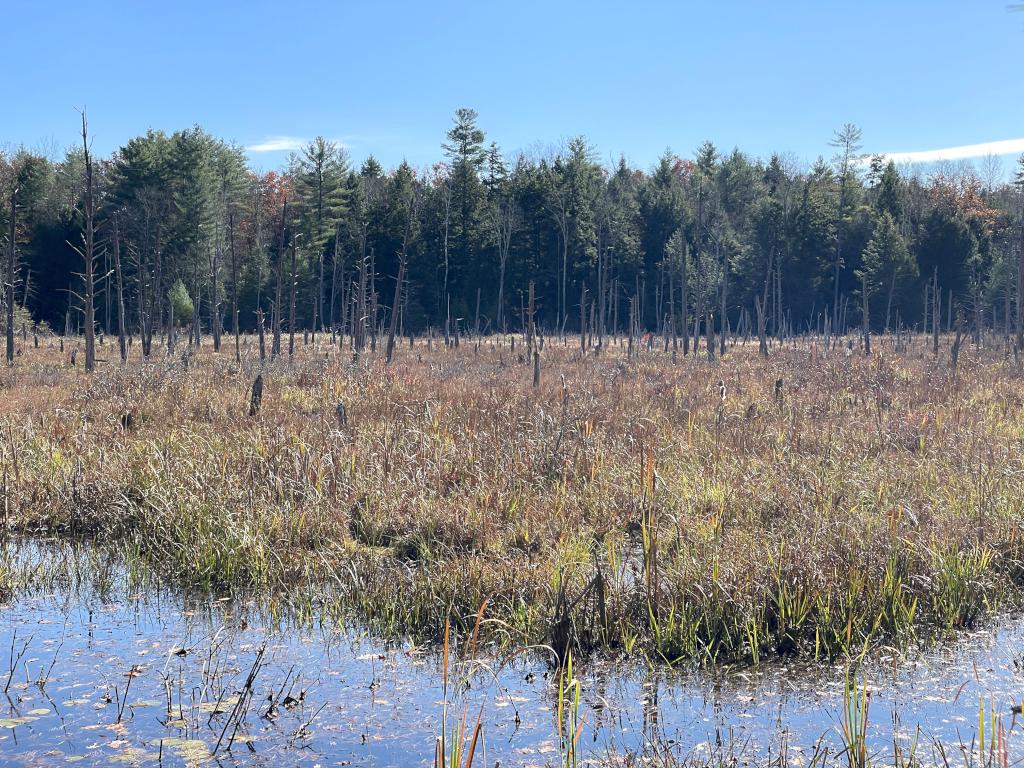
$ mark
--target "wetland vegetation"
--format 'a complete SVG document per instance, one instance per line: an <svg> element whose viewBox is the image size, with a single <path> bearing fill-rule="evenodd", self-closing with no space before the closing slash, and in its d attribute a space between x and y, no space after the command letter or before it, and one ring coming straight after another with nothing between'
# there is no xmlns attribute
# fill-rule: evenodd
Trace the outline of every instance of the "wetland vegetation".
<svg viewBox="0 0 1024 768"><path fill-rule="evenodd" d="M459 347L420 337L404 343L392 360L300 344L292 361L259 361L256 337L243 339L240 363L203 347L87 374L49 337L3 372L0 417L6 552L1 572L4 600L26 612L39 596L88 593L113 605L171 588L208 612L225 600L226 626L247 627L244 605L263 606L253 625L274 628L285 647L314 627L398 649L443 690L446 762L465 762L472 745L503 711L511 676L545 679L546 701L528 700L555 713L537 761L613 760L608 741L596 753L577 731L595 692L581 689L593 669L716 676L723 669L846 669L854 687L866 668L898 667L1013 613L1021 601L1021 477L1024 446L1024 388L1016 366L988 336L985 348L964 347L952 368L946 337L938 357L925 337L876 338L870 357L812 336L790 340L761 357L755 340L736 339L717 362L675 356L653 340L614 339L600 354L580 351L579 339L537 339L539 370L521 354L522 337L463 338ZM809 762L835 760L851 738L890 753L887 736L857 737L859 696L833 675L830 690L844 726L811 721L844 737ZM260 644L255 642L226 689L205 683L195 707L237 704ZM10 622L11 679L20 679L22 655L35 660L25 673L30 683L51 661L21 648L31 631ZM698 759L699 741L678 736L661 748L665 760ZM617 759L662 753L619 734ZM165 736L210 751L217 737ZM985 705L985 718L1011 715L1006 699ZM494 698L463 700L469 679ZM152 733L133 760L153 759ZM253 381L262 376L260 407L252 409ZM419 757L429 760L435 747L427 740Z"/></svg>

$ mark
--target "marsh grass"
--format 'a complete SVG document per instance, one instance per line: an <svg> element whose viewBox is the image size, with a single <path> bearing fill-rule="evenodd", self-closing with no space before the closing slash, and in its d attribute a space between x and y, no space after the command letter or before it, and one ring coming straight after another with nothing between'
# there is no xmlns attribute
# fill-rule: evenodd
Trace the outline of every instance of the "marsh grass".
<svg viewBox="0 0 1024 768"><path fill-rule="evenodd" d="M563 663L570 651L636 654L653 662L759 660L780 655L855 656L879 642L905 646L969 626L1021 600L1024 455L1024 377L1000 354L963 346L954 379L945 357L933 358L922 343L899 353L882 340L873 357L826 355L807 341L780 348L767 360L739 345L715 363L611 345L600 356L580 355L573 344L544 346L544 378L534 386L530 361L519 363L504 338L459 349L418 344L389 365L367 353L358 364L328 348L299 347L295 361L261 364L250 346L241 364L205 349L186 358L104 367L93 377L64 366L55 348L32 350L2 377L0 452L4 518L7 531L101 541L153 566L166 579L214 591L288 590L318 596L339 614L354 615L378 632L439 641L448 631L505 649L548 644ZM252 381L264 382L260 407L250 415ZM0 589L13 590L18 580L0 565Z"/></svg>

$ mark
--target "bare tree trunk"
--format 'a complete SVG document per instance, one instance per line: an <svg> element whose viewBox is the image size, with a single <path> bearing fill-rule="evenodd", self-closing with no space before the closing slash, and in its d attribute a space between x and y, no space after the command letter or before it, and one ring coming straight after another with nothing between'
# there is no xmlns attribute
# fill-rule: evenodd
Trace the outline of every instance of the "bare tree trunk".
<svg viewBox="0 0 1024 768"><path fill-rule="evenodd" d="M367 320L366 314L367 308L367 261L365 249L366 234L364 229L361 246L361 255L359 267L359 277L358 292L355 298L355 316L353 320L353 329L356 358L360 356L365 347L366 328Z"/></svg>
<svg viewBox="0 0 1024 768"><path fill-rule="evenodd" d="M16 273L16 238L17 188L12 181L10 197L10 216L8 242L8 258L7 262L5 294L6 324L6 360L9 365L13 365L15 353L14 334L14 312Z"/></svg>
<svg viewBox="0 0 1024 768"><path fill-rule="evenodd" d="M214 345L214 351L219 353L221 345L221 319L219 289L220 253L220 234L218 225L217 243L214 247L211 264L211 280L212 284L210 301L211 329Z"/></svg>
<svg viewBox="0 0 1024 768"><path fill-rule="evenodd" d="M707 310L705 321L706 347L709 362L714 362L715 358L715 334L713 312L709 309Z"/></svg>
<svg viewBox="0 0 1024 768"><path fill-rule="evenodd" d="M680 278L681 282L680 289L681 296L680 317L680 326L683 344L683 356L688 355L690 346L689 339L689 330L687 326L688 306L688 244L681 235L680 239L682 243L682 252L680 256Z"/></svg>
<svg viewBox="0 0 1024 768"><path fill-rule="evenodd" d="M286 198L283 204L278 243L279 244L275 272L276 283L272 322L273 328L273 336L271 354L273 359L281 354L281 337L282 333L281 312L284 258L285 252L285 229L288 203Z"/></svg>
<svg viewBox="0 0 1024 768"><path fill-rule="evenodd" d="M774 245L769 251L766 268L765 280L761 302L758 302L755 296L755 308L757 316L758 326L759 352L763 357L768 357L768 351L766 325L766 314L768 301L769 289L774 273Z"/></svg>
<svg viewBox="0 0 1024 768"><path fill-rule="evenodd" d="M891 279L888 292L887 299L886 316L885 333L889 332L891 324L892 307L895 289L896 276L895 271Z"/></svg>
<svg viewBox="0 0 1024 768"><path fill-rule="evenodd" d="M759 354L764 357L768 357L769 352L767 343L766 324L765 309L759 298L755 294L755 309L757 317L759 346Z"/></svg>
<svg viewBox="0 0 1024 768"><path fill-rule="evenodd" d="M678 348L678 338L676 320L675 291L675 269L669 269L669 329L674 354ZM668 335L666 335L665 349L667 352L668 346Z"/></svg>
<svg viewBox="0 0 1024 768"><path fill-rule="evenodd" d="M85 166L85 212L85 230L83 234L83 247L80 253L84 263L83 277L84 287L83 297L84 305L85 339L85 371L92 372L95 368L94 266L95 254L95 210L93 165L88 138L86 112L82 111L82 132Z"/></svg>
<svg viewBox="0 0 1024 768"><path fill-rule="evenodd" d="M338 259L339 261L339 228L336 228L332 264L332 271L331 288L329 312L329 323L332 329L332 334L336 330L335 320L335 309L337 293Z"/></svg>
<svg viewBox="0 0 1024 768"><path fill-rule="evenodd" d="M240 362L240 335L238 301L238 288L239 270L237 252L235 247L234 234L234 225L233 212L229 216L229 247L231 260L232 276L232 314L233 332L235 340L235 354L236 362Z"/></svg>
<svg viewBox="0 0 1024 768"><path fill-rule="evenodd" d="M862 306L863 316L862 320L863 326L864 351L865 355L871 355L870 324L870 310L869 299L870 301L867 279L866 275L862 277Z"/></svg>
<svg viewBox="0 0 1024 768"><path fill-rule="evenodd" d="M148 347L151 352L154 326L162 330L164 322L163 306L166 293L163 287L163 258L161 244L161 228L159 223L156 228L155 249L154 255L155 265L155 271L151 293L150 306L148 320Z"/></svg>
<svg viewBox="0 0 1024 768"><path fill-rule="evenodd" d="M150 353L149 346L149 339L147 335L147 324L150 312L148 290L146 283L146 277L149 268L144 256L140 253L135 261L136 267L136 284L138 321L143 358L148 358Z"/></svg>
<svg viewBox="0 0 1024 768"><path fill-rule="evenodd" d="M386 351L386 364L391 364L393 357L395 336L397 328L397 322L402 293L402 287L405 275L406 261L404 252L399 263L399 267L389 322L389 330Z"/></svg>
<svg viewBox="0 0 1024 768"><path fill-rule="evenodd" d="M586 289L585 284L581 286L580 311L580 338L581 352L586 352L586 307L587 303L586 298Z"/></svg>
<svg viewBox="0 0 1024 768"><path fill-rule="evenodd" d="M199 260L197 257L195 261L193 280L194 280L194 306L192 330L190 339L198 349L201 345L201 292L199 280Z"/></svg>
<svg viewBox="0 0 1024 768"><path fill-rule="evenodd" d="M450 305L449 288L449 269L450 265L449 252L449 236L451 212L451 205L452 191L448 181L446 180L444 186L444 204L445 208L444 221L443 248L444 266L443 289L442 298L446 304L446 314ZM446 320L445 340L448 345L448 328Z"/></svg>
<svg viewBox="0 0 1024 768"><path fill-rule="evenodd" d="M562 245L562 261L561 280L559 304L559 327L564 330L564 320L567 315L566 296L568 252L568 224L564 210L558 221L561 233Z"/></svg>
<svg viewBox="0 0 1024 768"><path fill-rule="evenodd" d="M527 348L528 356L533 352L535 344L535 326L534 322L535 304L535 289L534 282L531 280L529 284L527 326Z"/></svg>
<svg viewBox="0 0 1024 768"><path fill-rule="evenodd" d="M720 260L721 267L722 281L720 293L720 317L719 321L721 326L719 341L719 354L724 357L726 351L726 347L728 335L728 325L727 296L729 276L728 257L726 249L722 248Z"/></svg>
<svg viewBox="0 0 1024 768"><path fill-rule="evenodd" d="M264 314L262 308L258 307L256 312L257 318L258 341L260 358L261 362L266 360L265 332L264 325Z"/></svg>
<svg viewBox="0 0 1024 768"><path fill-rule="evenodd" d="M120 254L119 220L115 213L114 220L113 256L116 279L117 320L118 324L119 351L122 362L127 362L128 352L126 335L125 308L123 294L123 277Z"/></svg>
<svg viewBox="0 0 1024 768"><path fill-rule="evenodd" d="M318 326L323 316L322 307L323 303L324 281L324 255L322 247L319 252L318 264L319 272L317 294L316 301L314 305L314 311L312 335L312 342L315 349Z"/></svg>
<svg viewBox="0 0 1024 768"><path fill-rule="evenodd" d="M291 244L290 296L289 313L289 357L290 359L294 356L296 313L297 285L297 257L296 236L293 234Z"/></svg>
<svg viewBox="0 0 1024 768"><path fill-rule="evenodd" d="M1022 207L1020 224L1017 281L1016 312L1016 349L1019 354L1024 352L1024 189L1022 189Z"/></svg>
<svg viewBox="0 0 1024 768"><path fill-rule="evenodd" d="M598 287L596 320L597 342L597 349L602 350L604 345L606 294L606 258L604 254L604 248L599 245L598 252L598 272L597 277Z"/></svg>
<svg viewBox="0 0 1024 768"><path fill-rule="evenodd" d="M369 314L369 324L371 348L371 352L376 352L377 346L377 337L378 327L377 323L378 313L378 297L376 289L376 273L375 248L371 246L370 251L369 292L368 296L369 306L368 310Z"/></svg>

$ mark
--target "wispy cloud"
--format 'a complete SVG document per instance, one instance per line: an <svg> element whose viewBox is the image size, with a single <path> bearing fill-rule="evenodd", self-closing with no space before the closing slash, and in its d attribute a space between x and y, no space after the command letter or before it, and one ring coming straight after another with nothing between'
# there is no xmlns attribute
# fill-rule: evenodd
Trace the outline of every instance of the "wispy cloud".
<svg viewBox="0 0 1024 768"><path fill-rule="evenodd" d="M886 158L898 163L923 163L960 160L983 157L990 155L1002 155L1024 153L1024 138L1019 138L931 150L904 152L895 152L883 153Z"/></svg>
<svg viewBox="0 0 1024 768"><path fill-rule="evenodd" d="M273 136L251 145L245 147L246 151L252 153L274 152L287 151L296 151L302 148L308 141L302 138L285 136Z"/></svg>

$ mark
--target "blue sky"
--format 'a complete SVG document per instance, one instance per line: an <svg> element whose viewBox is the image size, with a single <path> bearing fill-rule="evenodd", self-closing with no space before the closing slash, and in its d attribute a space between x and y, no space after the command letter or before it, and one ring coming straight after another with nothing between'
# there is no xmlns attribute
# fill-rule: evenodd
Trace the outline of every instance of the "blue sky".
<svg viewBox="0 0 1024 768"><path fill-rule="evenodd" d="M96 151L106 154L149 127L171 131L197 123L217 135L252 148L255 164L268 169L283 163L288 151L255 151L259 148L289 146L319 134L342 141L357 162L372 152L388 167L407 157L416 166L436 161L454 109L467 105L480 112L480 126L508 152L548 148L582 132L606 161L620 154L646 168L668 147L688 157L704 139L764 156L777 149L806 161L832 153L827 141L845 121L861 126L867 152L916 152L1015 139L998 147L1019 155L1024 147L1024 13L1009 12L1006 0L889 0L774 2L457 2L446 0L415 2L223 2L219 0L51 2L10 1L4 9L4 60L18 62L15 78L0 78L0 144L62 149L76 140L77 107L87 105Z"/></svg>

